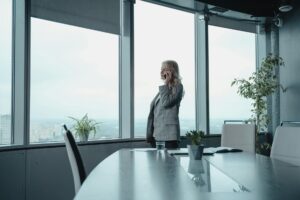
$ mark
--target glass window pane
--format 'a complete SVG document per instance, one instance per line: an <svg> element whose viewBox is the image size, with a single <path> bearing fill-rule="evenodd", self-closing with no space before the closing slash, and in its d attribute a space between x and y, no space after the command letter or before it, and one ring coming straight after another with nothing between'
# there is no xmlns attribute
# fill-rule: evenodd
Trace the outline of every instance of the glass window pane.
<svg viewBox="0 0 300 200"><path fill-rule="evenodd" d="M34 143L63 141L61 124L66 123L70 128L75 122L68 117L82 118L86 113L91 118L102 123L97 126L95 135L90 135L89 140L103 139L108 138L115 138L119 137L118 118L119 114L118 101L118 81L119 49L118 45L119 39L118 35L111 34L64 24L39 19L31 17L31 91L30 114L30 142Z"/></svg>
<svg viewBox="0 0 300 200"><path fill-rule="evenodd" d="M12 84L12 0L1 0L0 3L0 63L0 145L4 145L11 144L11 104L12 98L11 100Z"/></svg>
<svg viewBox="0 0 300 200"><path fill-rule="evenodd" d="M158 86L163 84L160 75L161 63L165 60L175 60L178 62L185 92L181 105L179 113L181 130L181 135L185 134L187 130L195 129L195 58L194 43L195 39L194 32L194 15L190 13L153 4L141 1L137 1L135 5L135 55L135 83L134 88L135 100L135 137L145 137L146 131L146 124L151 102L154 97L158 92Z"/></svg>
<svg viewBox="0 0 300 200"><path fill-rule="evenodd" d="M212 26L209 26L209 93L210 109L209 107L210 115L210 134L220 134L224 120L245 120L251 118L251 102L242 97L237 94L237 87L231 87L231 82L236 78L248 78L255 70L255 34L246 32Z"/></svg>

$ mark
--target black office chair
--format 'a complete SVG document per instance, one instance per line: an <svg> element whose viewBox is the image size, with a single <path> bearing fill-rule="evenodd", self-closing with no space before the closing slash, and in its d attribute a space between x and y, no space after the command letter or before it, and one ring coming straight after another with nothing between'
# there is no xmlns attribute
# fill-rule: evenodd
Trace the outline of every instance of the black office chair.
<svg viewBox="0 0 300 200"><path fill-rule="evenodd" d="M84 167L83 162L78 149L74 138L71 132L66 126L67 125L63 125L63 127L66 131L64 135L64 138L66 146L67 152L71 167L74 181L75 190L75 194L78 192L82 184L86 178L86 175Z"/></svg>

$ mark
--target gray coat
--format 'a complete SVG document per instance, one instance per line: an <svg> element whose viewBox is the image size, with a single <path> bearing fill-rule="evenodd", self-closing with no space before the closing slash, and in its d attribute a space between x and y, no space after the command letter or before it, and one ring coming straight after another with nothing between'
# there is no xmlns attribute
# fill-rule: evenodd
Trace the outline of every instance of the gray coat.
<svg viewBox="0 0 300 200"><path fill-rule="evenodd" d="M151 137L155 137L156 140L165 141L175 140L179 140L180 136L180 131L179 116L178 118L180 104L183 94L183 84L177 84L174 89L175 93L173 94L172 90L166 85L159 86L159 93L155 97L151 103L150 108L150 112L148 117L147 128L147 141L151 141Z"/></svg>

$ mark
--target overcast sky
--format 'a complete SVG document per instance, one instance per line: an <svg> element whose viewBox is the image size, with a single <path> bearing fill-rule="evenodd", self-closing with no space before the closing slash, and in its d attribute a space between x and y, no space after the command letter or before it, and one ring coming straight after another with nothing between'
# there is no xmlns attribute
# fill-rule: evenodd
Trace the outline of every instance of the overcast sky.
<svg viewBox="0 0 300 200"><path fill-rule="evenodd" d="M32 18L31 23L31 114L32 118L63 118L67 116L79 117L87 113L94 118L118 118L118 91L119 41L117 35L110 34L48 21ZM193 119L195 115L195 106L194 91L195 75L194 18L193 14L143 2L137 0L135 18L135 118L146 118L148 113L151 100L158 91L158 86L163 83L160 79L160 72L161 62L167 59L176 60L179 64L182 80L185 90L185 95L182 101L180 114L182 118L188 118ZM211 116L217 118L250 118L250 104L236 94L236 88L230 87L230 82L237 77L247 77L255 68L255 38L254 34L214 27L210 27L209 32L210 52L210 106ZM0 0L0 13L0 113L10 112L11 54L11 11L8 4L9 0Z"/></svg>
<svg viewBox="0 0 300 200"><path fill-rule="evenodd" d="M12 25L11 21L12 15L12 7L11 0L0 0L0 114L9 114L11 111L11 50L12 52L11 45Z"/></svg>

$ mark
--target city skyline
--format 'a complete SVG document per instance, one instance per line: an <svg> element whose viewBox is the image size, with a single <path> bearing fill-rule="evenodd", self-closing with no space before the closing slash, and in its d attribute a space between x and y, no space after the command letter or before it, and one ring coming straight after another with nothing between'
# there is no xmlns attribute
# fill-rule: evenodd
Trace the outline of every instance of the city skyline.
<svg viewBox="0 0 300 200"><path fill-rule="evenodd" d="M66 124L72 130L73 121L67 117L63 119L53 119L49 120L41 119L32 122L30 128L30 143L44 143L59 142L63 142L63 137L64 129L62 128L62 124ZM102 123L97 127L95 136L92 134L89 139L91 140L101 140L119 138L119 123L118 119L105 119L94 119L97 121ZM6 145L11 144L11 116L7 114L0 114L0 145ZM143 139L146 135L146 119L135 119L135 137L137 138L142 137ZM193 119L188 119L180 118L181 131L181 135L184 136L186 132L190 130L194 130L195 122ZM223 119L210 119L211 124L210 133L213 134L220 134L223 122Z"/></svg>

